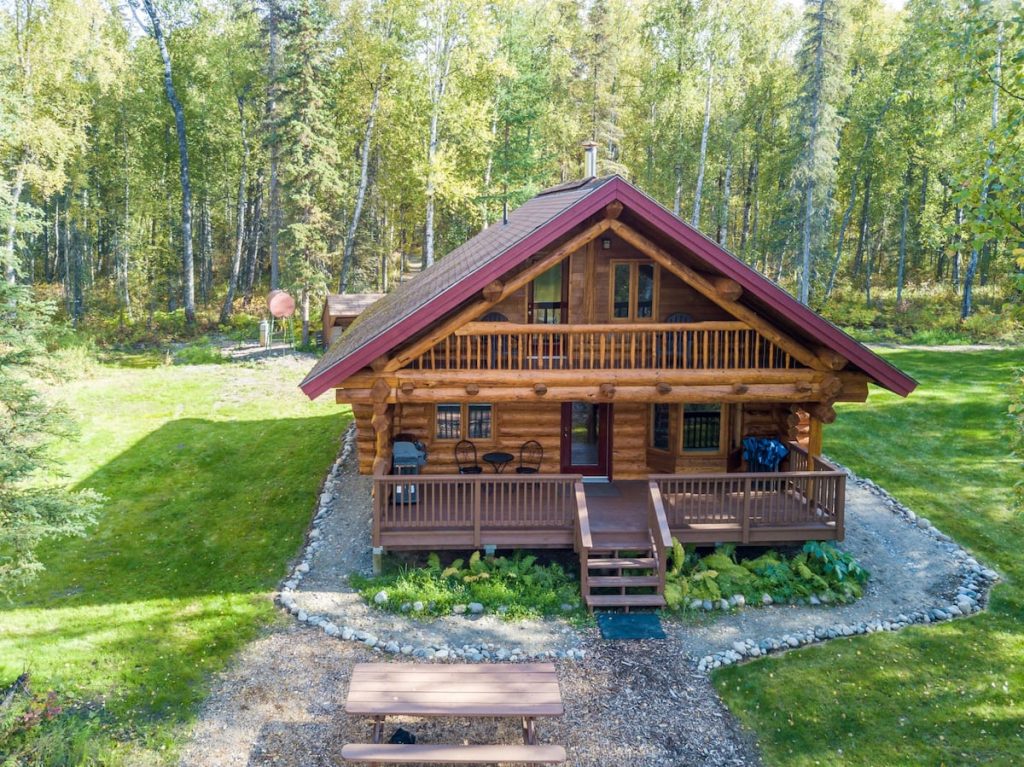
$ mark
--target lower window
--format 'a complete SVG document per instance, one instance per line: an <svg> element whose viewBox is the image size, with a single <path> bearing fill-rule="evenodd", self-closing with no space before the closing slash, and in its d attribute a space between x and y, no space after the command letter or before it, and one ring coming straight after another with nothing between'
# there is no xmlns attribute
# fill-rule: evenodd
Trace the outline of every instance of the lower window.
<svg viewBox="0 0 1024 767"><path fill-rule="evenodd" d="M488 440L493 437L493 407L489 404L476 404L445 403L436 405L435 440L454 440L468 439Z"/></svg>
<svg viewBox="0 0 1024 767"><path fill-rule="evenodd" d="M689 404L683 406L682 423L683 442L682 447L683 451L701 451L716 452L720 450L721 436L722 406L718 404Z"/></svg>
<svg viewBox="0 0 1024 767"><path fill-rule="evenodd" d="M670 439L670 421L671 405L667 404L653 404L651 416L651 448L662 450L671 450Z"/></svg>

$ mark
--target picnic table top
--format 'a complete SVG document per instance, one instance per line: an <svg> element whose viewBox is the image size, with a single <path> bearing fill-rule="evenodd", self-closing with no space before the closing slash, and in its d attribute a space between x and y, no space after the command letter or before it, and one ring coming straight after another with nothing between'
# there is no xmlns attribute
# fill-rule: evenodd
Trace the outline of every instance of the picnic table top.
<svg viewBox="0 0 1024 767"><path fill-rule="evenodd" d="M560 716L564 713L555 667L552 663L520 664L443 665L400 663L359 663L354 666L345 708L346 713L379 716L389 715L483 717L529 717Z"/></svg>

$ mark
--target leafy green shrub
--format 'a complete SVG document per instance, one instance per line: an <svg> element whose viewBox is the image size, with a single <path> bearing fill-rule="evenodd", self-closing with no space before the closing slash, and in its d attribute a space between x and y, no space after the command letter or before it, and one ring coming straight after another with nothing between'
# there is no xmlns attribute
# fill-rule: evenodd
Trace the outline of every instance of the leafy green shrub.
<svg viewBox="0 0 1024 767"><path fill-rule="evenodd" d="M184 346L174 352L173 359L175 364L184 365L219 364L231 361L205 336L191 343Z"/></svg>
<svg viewBox="0 0 1024 767"><path fill-rule="evenodd" d="M849 554L828 543L808 542L798 554L788 557L774 550L767 551L755 558L737 562L734 545L721 546L703 557L688 553L674 539L672 557L667 572L666 601L672 609L685 606L688 600L717 600L739 594L752 604L761 604L762 595L769 594L774 601L785 602L815 596L825 601L849 602L861 596L862 586L869 576L866 570Z"/></svg>
<svg viewBox="0 0 1024 767"><path fill-rule="evenodd" d="M515 619L562 613L562 604L571 604L578 611L581 607L579 585L574 576L566 571L557 563L539 564L535 556L520 552L511 557L481 556L480 552L474 552L467 561L459 557L445 567L436 553L430 553L425 567L400 566L390 561L381 576L369 578L356 574L350 575L350 582L369 603L390 611L399 611L402 605L423 602L425 615L448 615L455 605L479 602L489 612L497 612L502 607L504 618ZM382 590L388 593L388 600L382 605L375 605L374 596Z"/></svg>

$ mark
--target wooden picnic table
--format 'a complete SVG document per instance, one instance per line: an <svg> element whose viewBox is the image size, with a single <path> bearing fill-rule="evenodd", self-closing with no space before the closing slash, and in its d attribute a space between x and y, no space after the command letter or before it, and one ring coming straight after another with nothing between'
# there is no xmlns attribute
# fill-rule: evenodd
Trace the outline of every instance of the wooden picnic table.
<svg viewBox="0 0 1024 767"><path fill-rule="evenodd" d="M373 717L373 743L383 743L385 716L445 717L510 717L522 720L523 738L526 745L536 745L535 720L540 717L562 716L564 712L554 665L550 663L522 664L484 664L444 665L401 663L359 663L354 666L345 711L349 714Z"/></svg>

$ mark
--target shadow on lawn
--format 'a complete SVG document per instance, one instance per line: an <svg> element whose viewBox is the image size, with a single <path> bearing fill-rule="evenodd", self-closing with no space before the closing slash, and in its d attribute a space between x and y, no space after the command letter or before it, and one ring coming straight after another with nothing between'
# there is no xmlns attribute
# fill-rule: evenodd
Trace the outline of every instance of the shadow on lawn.
<svg viewBox="0 0 1024 767"><path fill-rule="evenodd" d="M101 492L109 499L97 524L82 538L61 541L41 552L48 569L16 602L25 607L97 605L205 595L250 593L269 590L283 574L287 560L297 552L313 508L318 487L336 453L345 421L337 415L321 417L220 422L185 418L162 425L100 468L79 485Z"/></svg>

